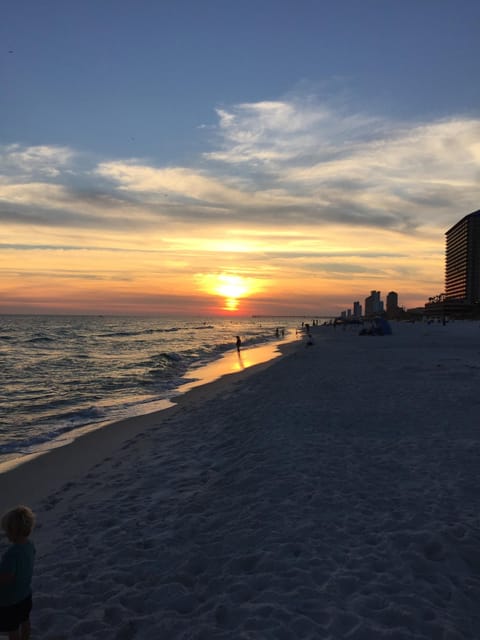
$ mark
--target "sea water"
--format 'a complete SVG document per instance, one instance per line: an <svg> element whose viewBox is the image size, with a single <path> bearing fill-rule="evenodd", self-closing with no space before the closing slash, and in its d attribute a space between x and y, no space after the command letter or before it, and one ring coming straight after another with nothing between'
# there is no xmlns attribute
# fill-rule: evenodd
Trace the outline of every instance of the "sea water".
<svg viewBox="0 0 480 640"><path fill-rule="evenodd" d="M174 397L177 389L195 378L195 370L235 348L235 337L240 335L244 349L279 340L275 330L284 328L286 339L293 334L301 322L294 318L247 318L243 319L181 318L46 316L0 316L0 462L48 448L63 438L72 436L86 427L156 410L162 400Z"/></svg>

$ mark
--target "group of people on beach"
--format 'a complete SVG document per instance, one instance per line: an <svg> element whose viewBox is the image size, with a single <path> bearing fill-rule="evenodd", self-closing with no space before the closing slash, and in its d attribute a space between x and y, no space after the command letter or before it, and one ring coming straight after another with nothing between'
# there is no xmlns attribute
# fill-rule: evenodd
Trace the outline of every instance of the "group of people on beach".
<svg viewBox="0 0 480 640"><path fill-rule="evenodd" d="M11 543L0 560L0 634L7 634L10 640L28 640L30 636L30 614L32 607L32 595L31 584L35 555L35 546L30 539L35 523L35 517L31 509L25 506L18 506L5 513L1 520L1 527Z"/></svg>

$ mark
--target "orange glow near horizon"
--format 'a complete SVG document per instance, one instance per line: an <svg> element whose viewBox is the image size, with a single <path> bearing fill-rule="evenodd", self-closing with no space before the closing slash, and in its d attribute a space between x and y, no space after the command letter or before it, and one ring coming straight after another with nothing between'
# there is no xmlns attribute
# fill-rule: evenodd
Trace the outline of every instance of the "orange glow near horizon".
<svg viewBox="0 0 480 640"><path fill-rule="evenodd" d="M42 144L30 145L13 141L0 145L0 204L2 228L0 243L0 314L79 314L211 316L336 315L364 300L372 290L380 291L384 301L389 291L397 291L400 307L417 308L444 290L446 230L480 203L480 119L471 115L407 122L345 109L333 109L331 104L301 92L293 99L240 103L216 109L217 120L194 143L168 158L142 145L141 136L124 148L120 157L85 147L86 139L79 148L48 143L48 130Z"/></svg>
<svg viewBox="0 0 480 640"><path fill-rule="evenodd" d="M417 236L384 230L349 230L334 225L321 227L321 231L297 229L288 235L248 227L243 230L244 237L257 239L257 251L219 254L205 249L203 241L208 231L203 229L187 241L182 235L182 249L177 246L179 236L173 235L161 242L153 235L139 248L130 235L102 239L105 246L115 242L116 250L105 247L54 246L55 237L46 235L36 239L44 246L28 248L33 239L23 228L23 235L7 237L13 248L0 252L0 313L97 313L131 315L140 314L218 315L233 316L256 314L266 315L316 313L334 314L350 306L353 300L363 300L372 289L381 290L383 299L390 290L398 291L400 304L408 307L422 304L432 295L441 291L443 274L443 237L433 229L426 228ZM227 228L208 228L211 241L225 234ZM241 245L242 230L236 228L235 235ZM87 237L78 240L87 243ZM100 245L100 236L94 240Z"/></svg>
<svg viewBox="0 0 480 640"><path fill-rule="evenodd" d="M240 311L240 301L245 298L249 297L260 290L259 282L253 278L231 273L221 273L217 274L202 274L198 276L200 283L201 289L210 295L218 296L223 298L223 305L219 308L223 311L234 313Z"/></svg>

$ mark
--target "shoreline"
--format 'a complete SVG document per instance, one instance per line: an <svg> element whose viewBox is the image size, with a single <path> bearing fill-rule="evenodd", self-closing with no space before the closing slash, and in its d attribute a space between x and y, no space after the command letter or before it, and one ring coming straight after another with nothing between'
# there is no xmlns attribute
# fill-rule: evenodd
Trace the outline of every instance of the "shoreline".
<svg viewBox="0 0 480 640"><path fill-rule="evenodd" d="M281 341L262 344L242 349L240 355L234 350L223 353L216 359L206 364L186 372L184 377L188 380L171 389L166 397L136 406L136 410L123 417L108 419L78 427L48 442L41 445L34 451L22 454L7 454L0 462L0 475L18 466L28 462L40 456L46 455L49 451L69 445L75 440L89 433L109 426L118 423L163 411L175 406L183 394L196 387L210 383L226 375L236 374L255 365L275 359L280 356L282 347L298 340L293 334Z"/></svg>
<svg viewBox="0 0 480 640"><path fill-rule="evenodd" d="M153 422L161 428L162 417L177 411L182 411L183 406L200 402L223 392L231 386L262 370L294 350L298 340L293 339L274 344L262 345L241 351L245 366L237 368L238 359L236 351L228 352L216 360L200 368L193 370L192 374L199 377L189 381L172 390L172 398L163 400L165 407L151 412L140 414L111 422L99 423L80 430L71 437L46 450L29 454L0 463L0 513L15 504L35 502L64 482L80 475L104 457L113 452L127 440L137 436ZM32 474L38 479L33 487L29 479Z"/></svg>
<svg viewBox="0 0 480 640"><path fill-rule="evenodd" d="M27 316L21 321L6 321L3 326L2 345L3 362L10 372L7 376L8 388L0 401L3 411L0 420L1 432L0 463L8 463L26 455L40 453L64 444L81 434L113 422L163 409L171 404L169 398L176 396L178 387L198 377L197 372L234 350L235 341L231 333L241 333L245 349L255 349L281 341L271 324L241 318L236 321L221 319L216 322L203 318L104 318L91 317L73 318ZM288 339L293 333L289 324L285 329Z"/></svg>

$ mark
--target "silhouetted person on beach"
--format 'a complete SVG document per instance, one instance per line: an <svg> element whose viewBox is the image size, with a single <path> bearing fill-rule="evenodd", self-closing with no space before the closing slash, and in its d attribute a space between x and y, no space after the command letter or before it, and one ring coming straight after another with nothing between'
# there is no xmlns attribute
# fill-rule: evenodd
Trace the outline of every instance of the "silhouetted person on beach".
<svg viewBox="0 0 480 640"><path fill-rule="evenodd" d="M31 583L35 554L35 548L29 537L34 527L35 517L33 513L28 507L18 506L4 514L1 520L1 526L12 544L8 548L2 557L0 563L0 633L8 633L9 640L28 640L30 636L30 613L32 606L32 598Z"/></svg>
<svg viewBox="0 0 480 640"><path fill-rule="evenodd" d="M241 344L241 340L239 336L236 336L236 347L238 352L240 352Z"/></svg>

